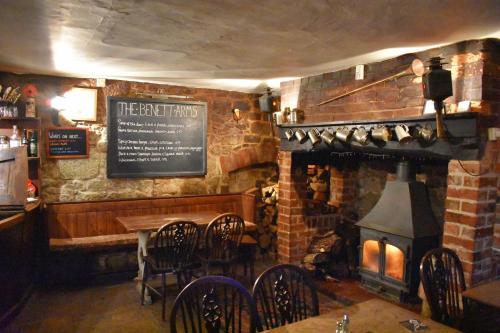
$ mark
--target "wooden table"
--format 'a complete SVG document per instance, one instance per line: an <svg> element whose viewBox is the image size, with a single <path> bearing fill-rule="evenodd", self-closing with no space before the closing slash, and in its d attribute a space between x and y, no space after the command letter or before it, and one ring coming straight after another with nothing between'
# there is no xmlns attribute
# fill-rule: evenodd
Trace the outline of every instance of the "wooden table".
<svg viewBox="0 0 500 333"><path fill-rule="evenodd" d="M462 294L463 296L473 300L487 305L495 308L500 310L500 280L496 280L491 282L485 283L469 289L465 290Z"/></svg>
<svg viewBox="0 0 500 333"><path fill-rule="evenodd" d="M136 232L138 236L138 252L137 250L139 271L138 272L138 282L137 286L138 290L141 290L141 283L144 271L144 262L143 257L147 256L147 247L151 232L158 230L162 226L168 223L179 220L187 220L192 221L205 228L215 217L223 213L212 211L203 211L201 212L177 213L150 215L129 216L123 217L117 217L116 220L123 225L128 232ZM256 225L251 222L245 221L245 231L253 231L256 229ZM148 305L152 302L149 294L146 289L145 301Z"/></svg>
<svg viewBox="0 0 500 333"><path fill-rule="evenodd" d="M488 282L466 290L461 294L469 300L467 319L467 325L474 328L478 332L491 333L495 333L499 332L500 322L500 280L495 280L497 281Z"/></svg>
<svg viewBox="0 0 500 333"><path fill-rule="evenodd" d="M288 333L335 332L336 322L341 320L344 314L348 314L350 319L349 329L351 333L397 333L395 332L407 333L412 332L400 324L401 321L412 319L416 319L424 323L429 328L418 332L427 333L433 333L438 332L445 333L460 332L452 328L423 317L413 312L409 311L389 302L378 299L373 299L368 301L344 308L335 310L329 313L266 331L264 332L281 333Z"/></svg>

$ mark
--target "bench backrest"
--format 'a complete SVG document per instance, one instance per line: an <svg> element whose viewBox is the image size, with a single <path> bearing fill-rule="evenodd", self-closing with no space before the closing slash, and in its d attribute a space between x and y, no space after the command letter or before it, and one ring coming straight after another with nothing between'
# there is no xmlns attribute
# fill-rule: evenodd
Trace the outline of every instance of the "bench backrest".
<svg viewBox="0 0 500 333"><path fill-rule="evenodd" d="M241 216L248 221L254 221L254 203L255 197L251 194L243 193L241 194L209 195L163 198L157 198L126 200L117 200L73 203L48 203L45 212L45 216L48 229L49 238L65 238L95 236L126 233L126 230L115 219L119 216L131 216L153 214L193 212L206 211L233 212Z"/></svg>

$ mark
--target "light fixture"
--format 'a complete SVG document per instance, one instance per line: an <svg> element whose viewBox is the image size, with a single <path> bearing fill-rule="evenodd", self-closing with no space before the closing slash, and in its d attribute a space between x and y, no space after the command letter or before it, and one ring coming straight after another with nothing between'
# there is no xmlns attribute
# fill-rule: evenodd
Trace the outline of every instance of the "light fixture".
<svg viewBox="0 0 500 333"><path fill-rule="evenodd" d="M65 97L61 96L58 95L51 99L50 103L51 107L59 111L62 110L66 109L66 106L67 102Z"/></svg>
<svg viewBox="0 0 500 333"><path fill-rule="evenodd" d="M240 109L236 108L234 108L230 111L232 111L232 115L234 120L237 122L242 118L242 115Z"/></svg>
<svg viewBox="0 0 500 333"><path fill-rule="evenodd" d="M429 99L434 101L434 105L436 112L436 130L438 138L445 138L446 134L443 122L443 100L453 95L451 71L443 69L441 65L446 64L442 62L443 58L437 57L432 57L429 61L429 70L423 74L422 80L423 94L425 99Z"/></svg>

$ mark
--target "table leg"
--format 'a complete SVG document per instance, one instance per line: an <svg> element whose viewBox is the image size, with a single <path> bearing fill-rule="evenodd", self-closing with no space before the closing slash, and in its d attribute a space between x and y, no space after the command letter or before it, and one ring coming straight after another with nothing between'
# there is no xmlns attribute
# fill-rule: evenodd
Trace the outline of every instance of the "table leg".
<svg viewBox="0 0 500 333"><path fill-rule="evenodd" d="M144 262L143 258L147 255L147 247L149 239L151 232L149 231L138 231L138 249L137 253L138 259L138 266L139 268L136 288L141 295L142 287L142 281L144 273ZM151 297L147 288L146 287L144 299L144 304L151 304L152 302Z"/></svg>

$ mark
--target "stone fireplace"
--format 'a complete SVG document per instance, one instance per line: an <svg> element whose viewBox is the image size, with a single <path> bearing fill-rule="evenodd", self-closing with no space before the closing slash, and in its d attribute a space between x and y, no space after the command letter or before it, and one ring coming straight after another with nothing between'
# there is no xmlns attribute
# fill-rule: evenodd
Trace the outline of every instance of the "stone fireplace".
<svg viewBox="0 0 500 333"><path fill-rule="evenodd" d="M370 82L400 71L415 57L426 60L433 56L441 55L450 63L453 82L453 96L444 101L451 110L459 101L468 100L472 101L472 111L478 114L478 153L467 156L413 156L413 160L420 171L416 178L424 181L428 188L439 182L439 198L431 198L433 213L439 227L438 244L455 250L463 263L467 284L471 285L500 276L500 224L497 215L500 211L497 202L500 166L498 155L500 148L499 141L486 141L486 127L499 127L498 118L499 104L497 79L500 73L498 61L498 40L481 40L460 43L411 55L406 55L379 63L366 65L367 76L366 81ZM278 252L280 261L299 263L307 249L308 241L318 230L305 213L306 197L306 172L308 163L330 164L330 203L338 207L348 206L356 208L361 220L373 208L359 206L360 197L367 192L366 184L370 182L366 175L373 175L372 169L363 165L370 154L378 152L373 150L354 163L347 153L356 152L357 148L336 146L325 151L305 144L297 150L291 149L284 135L278 159L280 170L279 189ZM421 89L421 79L416 77L405 77L376 86L322 106L317 106L321 101L366 83L354 81L354 67L344 70L282 83L282 106L296 107L304 111L304 123L300 125L306 130L320 124L330 124L342 121L351 122L381 121L421 116L424 102ZM382 264L384 275L395 281L405 280L405 274L400 268L407 255L400 245L395 248L383 243L381 237L373 237L361 253L361 265L365 269L379 272ZM373 187L382 187L376 191L379 197L386 183L384 178ZM383 161L386 151L376 159L388 169L391 162ZM386 173L389 180L396 178L394 169ZM332 158L331 151L344 154L340 157ZM438 173L434 173L433 163L439 163ZM381 260L381 256L390 255L390 259Z"/></svg>

